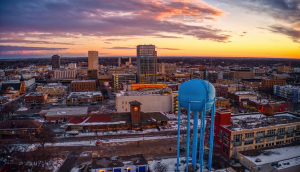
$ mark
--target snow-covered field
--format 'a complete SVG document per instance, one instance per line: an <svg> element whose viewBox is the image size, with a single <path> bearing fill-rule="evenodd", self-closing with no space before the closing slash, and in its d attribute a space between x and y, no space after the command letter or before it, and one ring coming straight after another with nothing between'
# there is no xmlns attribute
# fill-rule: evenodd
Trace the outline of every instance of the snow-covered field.
<svg viewBox="0 0 300 172"><path fill-rule="evenodd" d="M151 137L146 137L130 138L114 139L104 140L98 139L103 143L109 143L126 142L138 141L149 140L155 140L162 139L173 138L177 138L177 136L155 136ZM50 144L52 143L47 143L46 146L95 146L96 144L96 140L91 140L89 141L81 141L63 142L58 143Z"/></svg>

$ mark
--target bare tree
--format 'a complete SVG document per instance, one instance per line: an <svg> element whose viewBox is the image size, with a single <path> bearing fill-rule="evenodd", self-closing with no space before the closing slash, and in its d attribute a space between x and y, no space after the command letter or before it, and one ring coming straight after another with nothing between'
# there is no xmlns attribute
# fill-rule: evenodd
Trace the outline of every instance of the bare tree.
<svg viewBox="0 0 300 172"><path fill-rule="evenodd" d="M167 172L168 170L168 166L165 164L160 162L156 162L154 166L154 168L155 172Z"/></svg>
<svg viewBox="0 0 300 172"><path fill-rule="evenodd" d="M53 162L55 155L51 152L53 151L46 149L42 148L31 152L31 160L30 158L32 165L32 170L35 171L44 172L49 170L53 170Z"/></svg>
<svg viewBox="0 0 300 172"><path fill-rule="evenodd" d="M9 164L15 163L14 162L14 158L18 153L19 152L21 151L21 147L19 145L6 142L2 141L0 144L0 155L1 159Z"/></svg>
<svg viewBox="0 0 300 172"><path fill-rule="evenodd" d="M37 143L41 145L42 148L44 148L44 147L47 142L54 143L55 143L55 137L51 130L48 128L42 126L42 127L39 133L36 134L36 139Z"/></svg>

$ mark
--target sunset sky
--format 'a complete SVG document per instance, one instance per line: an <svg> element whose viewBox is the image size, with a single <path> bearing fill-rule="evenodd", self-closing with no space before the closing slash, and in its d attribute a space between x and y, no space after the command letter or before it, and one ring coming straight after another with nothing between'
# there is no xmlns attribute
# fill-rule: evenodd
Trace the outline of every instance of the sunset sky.
<svg viewBox="0 0 300 172"><path fill-rule="evenodd" d="M158 56L200 56L233 57L265 57L288 58L300 58L300 0L185 0L181 1L161 0L0 0L0 58L31 57L50 57L54 54L58 54L64 57L86 57L89 50L99 51L99 56L136 56L136 46L142 44L152 44L156 46Z"/></svg>

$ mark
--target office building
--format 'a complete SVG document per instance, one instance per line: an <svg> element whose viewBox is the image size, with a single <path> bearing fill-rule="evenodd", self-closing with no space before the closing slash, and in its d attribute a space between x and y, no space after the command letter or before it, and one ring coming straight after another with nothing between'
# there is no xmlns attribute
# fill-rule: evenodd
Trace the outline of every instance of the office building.
<svg viewBox="0 0 300 172"><path fill-rule="evenodd" d="M88 69L97 69L99 68L98 57L98 51L88 51Z"/></svg>
<svg viewBox="0 0 300 172"><path fill-rule="evenodd" d="M237 153L241 151L250 150L281 145L299 140L300 124L300 117L288 112L282 113L275 113L272 117L268 117L262 114L255 113L246 115L231 115L231 111L226 109L216 109L215 122L214 151L219 152L221 156L226 157L224 158L236 157ZM206 125L206 126L210 126L210 119L208 119ZM209 137L209 131L207 131L206 136Z"/></svg>
<svg viewBox="0 0 300 172"><path fill-rule="evenodd" d="M53 55L52 58L52 69L59 69L61 64L60 63L60 56L58 55Z"/></svg>
<svg viewBox="0 0 300 172"><path fill-rule="evenodd" d="M121 83L131 84L135 84L136 82L136 74L132 72L128 73L114 74L112 74L112 81L114 89L121 89L122 87Z"/></svg>
<svg viewBox="0 0 300 172"><path fill-rule="evenodd" d="M131 57L119 57L118 60L118 67L120 67L124 65L129 66L131 63Z"/></svg>
<svg viewBox="0 0 300 172"><path fill-rule="evenodd" d="M172 64L174 63L167 63L161 62L163 63L158 64L158 71L163 74L167 74L169 75L175 73L176 73L176 63Z"/></svg>
<svg viewBox="0 0 300 172"><path fill-rule="evenodd" d="M94 80L75 80L71 82L71 91L74 92L79 92L92 91L96 91L96 81Z"/></svg>
<svg viewBox="0 0 300 172"><path fill-rule="evenodd" d="M138 45L137 48L137 82L140 83L153 83L157 82L156 71L157 73L157 53L155 50L155 45Z"/></svg>
<svg viewBox="0 0 300 172"><path fill-rule="evenodd" d="M55 70L54 73L54 79L72 79L76 78L77 70L73 69L68 69L70 70L64 69L60 69L62 70Z"/></svg>

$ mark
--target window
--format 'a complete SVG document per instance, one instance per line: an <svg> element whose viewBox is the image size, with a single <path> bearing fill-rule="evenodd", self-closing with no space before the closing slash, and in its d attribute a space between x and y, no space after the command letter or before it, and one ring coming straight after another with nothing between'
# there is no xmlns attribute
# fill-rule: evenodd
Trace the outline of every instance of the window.
<svg viewBox="0 0 300 172"><path fill-rule="evenodd" d="M238 142L242 140L242 134L237 134L235 135L234 136L233 141L234 141Z"/></svg>
<svg viewBox="0 0 300 172"><path fill-rule="evenodd" d="M252 133L245 133L245 138L253 138L254 136L254 132L250 132Z"/></svg>
<svg viewBox="0 0 300 172"><path fill-rule="evenodd" d="M299 131L300 131L300 125L297 125L296 130Z"/></svg>
<svg viewBox="0 0 300 172"><path fill-rule="evenodd" d="M287 134L286 137L287 138L293 137L294 135L292 132L291 134Z"/></svg>
<svg viewBox="0 0 300 172"><path fill-rule="evenodd" d="M256 133L256 137L264 137L265 135L265 131L259 131Z"/></svg>
<svg viewBox="0 0 300 172"><path fill-rule="evenodd" d="M229 134L224 132L224 137L228 139L229 139Z"/></svg>
<svg viewBox="0 0 300 172"><path fill-rule="evenodd" d="M284 134L285 132L285 128L279 128L278 130L278 134Z"/></svg>
<svg viewBox="0 0 300 172"><path fill-rule="evenodd" d="M267 143L268 141L272 141L275 140L275 136L271 137L267 137L266 139Z"/></svg>
<svg viewBox="0 0 300 172"><path fill-rule="evenodd" d="M225 139L224 138L223 143L227 146L229 146L229 141Z"/></svg>
<svg viewBox="0 0 300 172"><path fill-rule="evenodd" d="M295 126L290 126L292 127L288 127L287 132L290 133L294 132L294 130Z"/></svg>
<svg viewBox="0 0 300 172"><path fill-rule="evenodd" d="M264 141L264 139L256 139L256 143L263 143Z"/></svg>
<svg viewBox="0 0 300 172"><path fill-rule="evenodd" d="M244 144L245 145L253 144L253 140L247 140L249 141L245 141Z"/></svg>
<svg viewBox="0 0 300 172"><path fill-rule="evenodd" d="M272 130L268 130L267 135L270 136L275 135L276 129L270 129Z"/></svg>
<svg viewBox="0 0 300 172"><path fill-rule="evenodd" d="M283 135L279 135L278 137L277 135L277 140L284 139L286 137Z"/></svg>
<svg viewBox="0 0 300 172"><path fill-rule="evenodd" d="M223 152L226 154L228 154L228 148L227 148L223 146Z"/></svg>

